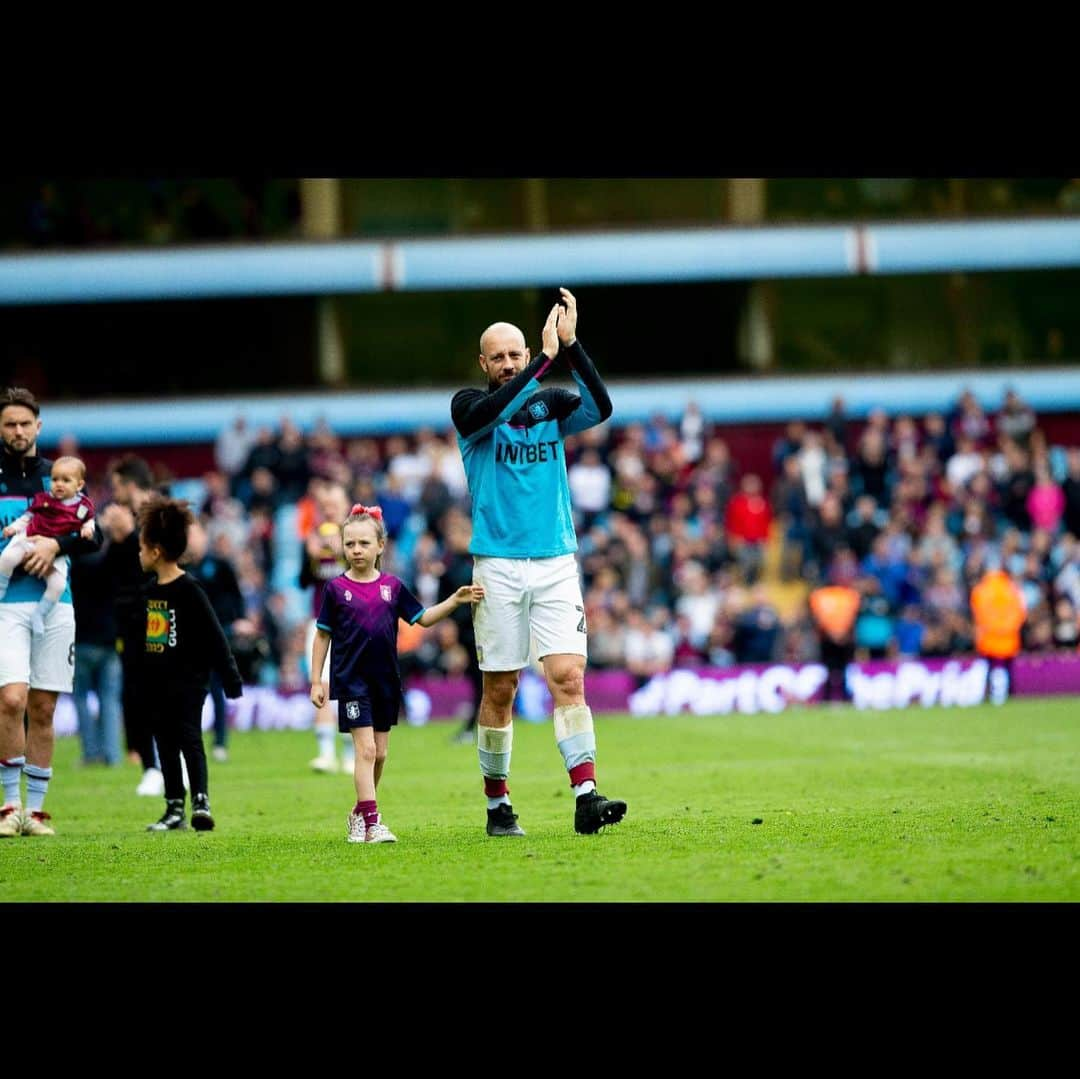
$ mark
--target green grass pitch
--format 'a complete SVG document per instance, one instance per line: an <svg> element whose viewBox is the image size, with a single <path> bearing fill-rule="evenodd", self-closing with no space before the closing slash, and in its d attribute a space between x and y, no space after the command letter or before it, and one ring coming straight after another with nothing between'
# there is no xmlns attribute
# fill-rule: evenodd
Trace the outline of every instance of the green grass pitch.
<svg viewBox="0 0 1080 1079"><path fill-rule="evenodd" d="M354 801L350 777L317 775L307 768L316 746L310 732L257 732L232 735L230 762L210 765L211 799L218 827L213 833L147 834L144 826L162 813L163 800L135 796L138 768L78 768L76 739L59 738L48 802L57 836L0 839L0 895L5 901L528 902L776 902L1075 901L1080 899L1080 707L1075 699L1015 700L1005 706L862 713L848 708L805 708L777 715L643 718L597 717L599 790L630 804L624 822L592 837L573 833L573 802L549 724L516 723L510 788L526 839L488 839L475 749L449 744L454 725L396 728L378 801L399 843L368 846L345 843L345 818Z"/></svg>

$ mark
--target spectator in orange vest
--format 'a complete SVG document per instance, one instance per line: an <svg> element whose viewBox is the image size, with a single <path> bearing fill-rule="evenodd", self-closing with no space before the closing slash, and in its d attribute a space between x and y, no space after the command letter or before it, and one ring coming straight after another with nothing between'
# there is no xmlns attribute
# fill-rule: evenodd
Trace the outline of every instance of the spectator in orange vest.
<svg viewBox="0 0 1080 1079"><path fill-rule="evenodd" d="M855 588L844 585L831 585L815 589L809 596L810 609L819 638L821 660L828 670L824 691L824 700L840 699L846 701L849 697L846 682L846 667L853 661L855 648L853 630L861 602L861 595Z"/></svg>
<svg viewBox="0 0 1080 1079"><path fill-rule="evenodd" d="M1020 652L1021 640L1020 632L1027 614L1023 593L1006 571L998 569L987 572L972 589L970 600L975 629L975 646L978 654L990 661L989 698L994 704L1001 704L1010 695L1012 659Z"/></svg>

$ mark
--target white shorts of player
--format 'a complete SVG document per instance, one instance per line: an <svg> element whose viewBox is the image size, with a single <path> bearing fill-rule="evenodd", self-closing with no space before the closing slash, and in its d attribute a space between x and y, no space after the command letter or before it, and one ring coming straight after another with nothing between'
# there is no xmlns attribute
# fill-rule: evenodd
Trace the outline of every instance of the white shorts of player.
<svg viewBox="0 0 1080 1079"><path fill-rule="evenodd" d="M70 603L58 603L50 612L45 621L45 636L39 640L32 640L31 617L39 604L35 602L1 602L0 607L0 686L22 682L34 689L71 693L73 686L75 627L74 609Z"/></svg>
<svg viewBox="0 0 1080 1079"><path fill-rule="evenodd" d="M305 638L305 654L308 665L310 665L313 647L317 630L317 622L313 619L308 622ZM329 647L328 647L320 681L328 684L330 675L330 655L332 647L332 641Z"/></svg>
<svg viewBox="0 0 1080 1079"><path fill-rule="evenodd" d="M587 656L584 610L577 561L573 553L556 557L537 559L514 559L484 556L474 557L473 583L484 586L485 598L473 608L474 628L480 669L484 671L513 671L529 666L530 659L530 637L535 639L535 655L540 659L552 654L572 654Z"/></svg>

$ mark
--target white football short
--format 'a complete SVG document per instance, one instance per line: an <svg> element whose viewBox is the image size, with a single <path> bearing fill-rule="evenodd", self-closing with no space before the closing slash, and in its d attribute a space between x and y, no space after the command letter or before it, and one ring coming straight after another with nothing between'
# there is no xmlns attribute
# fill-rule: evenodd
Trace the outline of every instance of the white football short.
<svg viewBox="0 0 1080 1079"><path fill-rule="evenodd" d="M317 629L316 621L313 618L308 624L305 639L305 654L308 665L310 666ZM320 681L324 683L328 683L330 678L330 655L332 647L332 641L329 647L328 647Z"/></svg>
<svg viewBox="0 0 1080 1079"><path fill-rule="evenodd" d="M485 556L474 557L473 583L484 586L485 598L473 607L474 630L480 669L484 671L513 671L529 666L530 659L530 638L535 639L535 655L541 660L550 654L572 654L588 656L584 607L576 558L572 553L556 557L537 559L514 559Z"/></svg>
<svg viewBox="0 0 1080 1079"><path fill-rule="evenodd" d="M16 683L26 683L33 689L70 693L73 687L75 630L74 608L71 603L57 603L46 618L44 638L33 641L31 631L31 616L37 607L37 602L0 603L0 686Z"/></svg>

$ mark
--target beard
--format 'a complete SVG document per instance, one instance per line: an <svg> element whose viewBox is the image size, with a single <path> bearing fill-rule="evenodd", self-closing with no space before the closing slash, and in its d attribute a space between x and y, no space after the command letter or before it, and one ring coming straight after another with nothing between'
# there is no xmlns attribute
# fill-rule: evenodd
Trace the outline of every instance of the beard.
<svg viewBox="0 0 1080 1079"><path fill-rule="evenodd" d="M500 376L496 376L493 378L489 376L488 387L488 392L493 392L510 381L516 376L517 372L513 372L510 376L504 379Z"/></svg>
<svg viewBox="0 0 1080 1079"><path fill-rule="evenodd" d="M9 442L6 438L2 440L4 450L11 455L17 457L32 455L35 447L35 441L32 439L25 439L20 437L13 442Z"/></svg>

